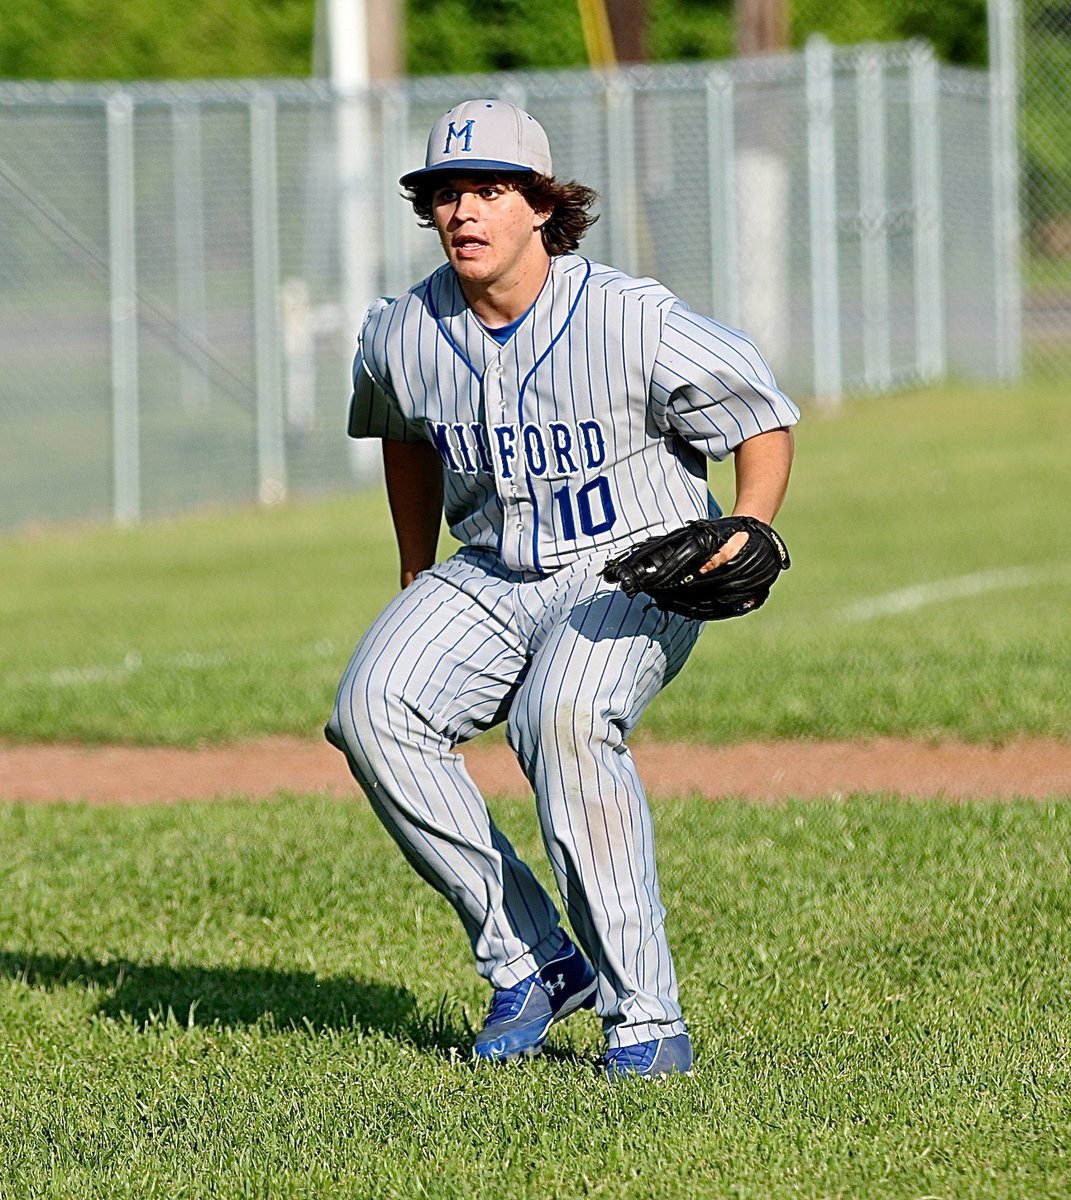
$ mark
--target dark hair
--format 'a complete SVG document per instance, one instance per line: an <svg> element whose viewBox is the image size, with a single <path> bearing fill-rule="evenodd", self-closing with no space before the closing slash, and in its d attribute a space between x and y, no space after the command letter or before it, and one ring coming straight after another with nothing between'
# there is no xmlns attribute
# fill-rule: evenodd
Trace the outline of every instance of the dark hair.
<svg viewBox="0 0 1071 1200"><path fill-rule="evenodd" d="M516 173L480 172L479 178L512 188L522 194L534 211L552 213L540 230L544 246L549 255L554 256L575 251L581 239L598 217L588 211L597 199L597 193L592 189L575 181L561 182L551 177L532 172ZM450 177L446 171L439 175L425 177L406 189L405 195L412 205L422 227L433 228L432 203L434 192L442 184L435 181Z"/></svg>

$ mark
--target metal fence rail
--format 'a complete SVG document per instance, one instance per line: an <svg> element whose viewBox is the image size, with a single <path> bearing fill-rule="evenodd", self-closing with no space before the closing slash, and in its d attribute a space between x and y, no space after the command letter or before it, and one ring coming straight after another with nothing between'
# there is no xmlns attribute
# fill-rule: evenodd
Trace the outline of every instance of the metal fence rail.
<svg viewBox="0 0 1071 1200"><path fill-rule="evenodd" d="M417 227L395 181L422 159L426 131L443 109L466 95L502 95L532 110L551 134L557 172L599 189L601 218L583 243L585 254L664 281L693 306L752 332L788 390L806 402L833 404L846 392L879 392L948 375L998 377L994 154L986 74L939 67L926 44L835 49L816 38L802 55L637 69L606 75L575 71L416 80L361 96L335 97L319 84L270 81L124 86L0 84L0 357L3 363L0 526L108 515L121 524L177 510L338 489L374 471L366 449L348 444L342 433L355 328L370 298L401 291L440 262L435 234Z"/></svg>

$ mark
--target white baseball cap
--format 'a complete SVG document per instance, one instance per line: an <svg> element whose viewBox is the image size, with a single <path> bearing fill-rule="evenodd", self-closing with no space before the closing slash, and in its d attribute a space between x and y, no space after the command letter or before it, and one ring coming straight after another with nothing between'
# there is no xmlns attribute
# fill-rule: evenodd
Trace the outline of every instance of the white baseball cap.
<svg viewBox="0 0 1071 1200"><path fill-rule="evenodd" d="M491 99L472 99L456 105L445 113L432 129L428 142L425 166L401 176L400 183L407 187L436 172L531 171L548 176L553 174L548 138L542 126L529 114L506 101Z"/></svg>

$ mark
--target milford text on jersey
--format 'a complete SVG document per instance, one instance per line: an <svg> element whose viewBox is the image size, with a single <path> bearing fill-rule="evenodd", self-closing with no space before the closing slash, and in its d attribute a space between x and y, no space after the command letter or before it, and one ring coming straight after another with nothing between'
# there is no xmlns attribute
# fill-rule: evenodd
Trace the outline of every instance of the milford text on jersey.
<svg viewBox="0 0 1071 1200"><path fill-rule="evenodd" d="M575 422L551 421L544 425L507 423L502 424L427 422L430 439L446 467L453 472L467 474L493 473L506 480L521 472L536 476L563 477L595 470L607 461L607 440L601 421L590 419Z"/></svg>

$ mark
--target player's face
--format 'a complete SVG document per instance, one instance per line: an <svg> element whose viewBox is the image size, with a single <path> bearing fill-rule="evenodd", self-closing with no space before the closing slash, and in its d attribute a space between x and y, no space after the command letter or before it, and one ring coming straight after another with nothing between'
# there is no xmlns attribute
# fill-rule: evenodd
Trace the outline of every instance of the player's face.
<svg viewBox="0 0 1071 1200"><path fill-rule="evenodd" d="M432 195L432 216L446 255L463 283L484 287L498 284L507 287L526 280L534 273L545 275L548 257L538 231L546 217L534 211L522 193L501 182L491 182L474 177L449 177Z"/></svg>

